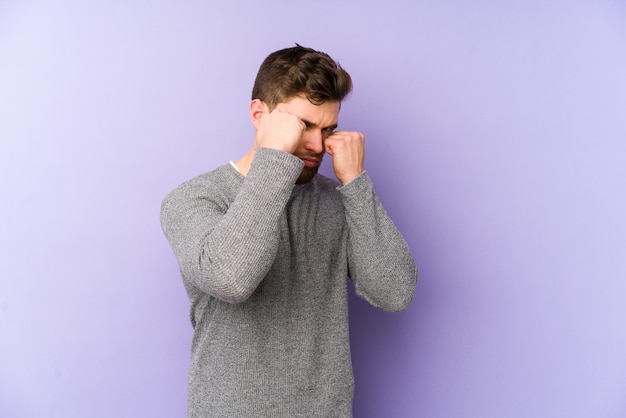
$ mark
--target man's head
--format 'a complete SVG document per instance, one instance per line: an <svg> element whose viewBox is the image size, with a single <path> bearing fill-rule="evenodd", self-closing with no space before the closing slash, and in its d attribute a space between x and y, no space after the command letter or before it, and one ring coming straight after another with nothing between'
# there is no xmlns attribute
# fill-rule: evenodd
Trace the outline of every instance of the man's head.
<svg viewBox="0 0 626 418"><path fill-rule="evenodd" d="M300 184L309 182L316 174L325 152L324 145L325 141L333 132L337 126L341 102L352 89L351 76L326 54L296 44L296 46L274 52L265 59L260 68L255 81L250 108L251 119L259 136L259 130L263 117L275 111L288 113L297 117L304 128L295 149L288 151L303 161L304 167L296 183Z"/></svg>
<svg viewBox="0 0 626 418"><path fill-rule="evenodd" d="M341 102L352 89L352 83L350 75L336 62L329 55L295 44L297 46L276 51L269 55L263 62L257 74L252 93L252 99L258 99L264 102L271 112L279 103L284 103L296 96L304 96L312 103L317 105L327 102Z"/></svg>

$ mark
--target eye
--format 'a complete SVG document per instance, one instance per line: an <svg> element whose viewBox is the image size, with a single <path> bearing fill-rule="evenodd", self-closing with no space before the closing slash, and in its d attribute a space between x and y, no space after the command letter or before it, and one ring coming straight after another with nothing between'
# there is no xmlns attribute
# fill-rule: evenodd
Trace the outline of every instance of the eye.
<svg viewBox="0 0 626 418"><path fill-rule="evenodd" d="M322 136L324 139L327 138L333 134L334 129L332 128L324 128L326 129L322 129Z"/></svg>

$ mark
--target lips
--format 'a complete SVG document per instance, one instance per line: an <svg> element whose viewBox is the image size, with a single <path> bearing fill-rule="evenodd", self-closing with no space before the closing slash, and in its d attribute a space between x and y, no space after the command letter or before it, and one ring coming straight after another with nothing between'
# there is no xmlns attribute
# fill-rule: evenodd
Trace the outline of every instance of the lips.
<svg viewBox="0 0 626 418"><path fill-rule="evenodd" d="M304 163L305 167L310 167L308 168L317 167L319 164L319 160L314 158L302 157L301 159Z"/></svg>

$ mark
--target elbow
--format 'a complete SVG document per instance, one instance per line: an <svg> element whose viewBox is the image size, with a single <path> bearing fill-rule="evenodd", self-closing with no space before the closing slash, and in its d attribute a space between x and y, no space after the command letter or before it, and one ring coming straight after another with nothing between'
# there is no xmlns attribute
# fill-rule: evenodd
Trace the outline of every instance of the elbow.
<svg viewBox="0 0 626 418"><path fill-rule="evenodd" d="M256 287L248 287L239 285L235 282L225 277L223 277L219 280L209 276L195 276L186 276L188 282L194 287L204 293L224 302L235 305L243 303L249 299L256 289Z"/></svg>
<svg viewBox="0 0 626 418"><path fill-rule="evenodd" d="M403 290L399 290L389 297L386 301L386 303L382 304L381 309L387 312L394 313L403 311L408 308L414 297L415 293L415 285L407 285Z"/></svg>
<svg viewBox="0 0 626 418"><path fill-rule="evenodd" d="M227 303L232 304L239 304L243 303L249 299L256 289L258 283L242 283L236 276L205 273L207 274L195 274L187 276L188 281L196 288L202 292Z"/></svg>
<svg viewBox="0 0 626 418"><path fill-rule="evenodd" d="M381 307L384 311L394 313L403 311L408 308L408 307L414 298L417 280L417 271L415 267L408 273L401 282L405 284L398 287L396 291L389 297L386 304Z"/></svg>
<svg viewBox="0 0 626 418"><path fill-rule="evenodd" d="M362 286L355 286L355 288L357 295L368 301L371 305L384 311L392 313L396 312L400 312L406 309L413 300L415 292L415 285L406 284L405 286L396 286L392 291L388 288L384 289L378 289L378 291L368 291L360 287Z"/></svg>
<svg viewBox="0 0 626 418"><path fill-rule="evenodd" d="M387 305L382 307L383 310L387 312L394 313L403 311L408 308L408 307L412 301L414 296L414 291L407 294L397 297L390 301Z"/></svg>
<svg viewBox="0 0 626 418"><path fill-rule="evenodd" d="M399 312L405 310L413 300L415 293L417 277L417 271L413 263L412 266L403 272L381 272L372 276L364 276L359 275L354 281L356 294L367 301L373 306L387 312Z"/></svg>
<svg viewBox="0 0 626 418"><path fill-rule="evenodd" d="M262 278L250 271L243 269L243 266L236 267L227 265L221 266L217 263L211 262L207 259L201 259L196 263L191 263L183 269L183 275L191 285L202 292L227 303L232 304L240 304L248 300L256 290Z"/></svg>
<svg viewBox="0 0 626 418"><path fill-rule="evenodd" d="M240 304L246 302L254 292L254 288L252 289L238 288L231 286L226 287L228 288L221 289L217 291L212 292L212 296L227 303L234 305Z"/></svg>

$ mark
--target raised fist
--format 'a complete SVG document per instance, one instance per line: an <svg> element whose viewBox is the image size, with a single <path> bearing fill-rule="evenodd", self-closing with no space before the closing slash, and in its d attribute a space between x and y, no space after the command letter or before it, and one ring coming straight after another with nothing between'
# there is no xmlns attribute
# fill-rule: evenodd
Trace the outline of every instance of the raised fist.
<svg viewBox="0 0 626 418"><path fill-rule="evenodd" d="M305 124L300 118L292 114L275 108L273 111L262 115L256 132L255 143L257 147L263 147L276 149L291 153L295 151L305 129Z"/></svg>
<svg viewBox="0 0 626 418"><path fill-rule="evenodd" d="M363 166L365 155L364 140L364 136L361 132L338 131L327 137L324 144L326 152L333 157L333 168L336 176L342 185L346 185L364 171Z"/></svg>

